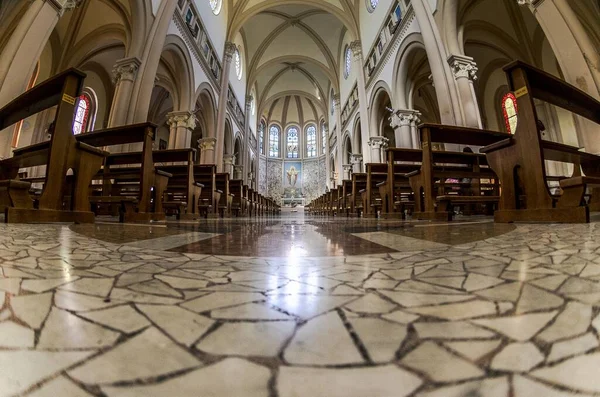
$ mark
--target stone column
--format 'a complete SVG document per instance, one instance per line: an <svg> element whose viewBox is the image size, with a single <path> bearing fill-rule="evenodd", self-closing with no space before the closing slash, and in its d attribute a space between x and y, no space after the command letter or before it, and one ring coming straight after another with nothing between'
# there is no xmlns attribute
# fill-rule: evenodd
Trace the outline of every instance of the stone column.
<svg viewBox="0 0 600 397"><path fill-rule="evenodd" d="M2 51L2 57L0 57L0 108L19 95L24 92L44 48L53 30L66 9L72 8L76 5L71 3L62 6L59 0L32 0L30 4L14 30L10 35L8 41Z"/></svg>
<svg viewBox="0 0 600 397"><path fill-rule="evenodd" d="M224 140L225 138L225 123L226 119L229 84L229 77L231 66L231 62L236 49L235 43L230 42L226 42L223 59L220 89L218 105L216 136L217 140L215 161L219 172L223 171Z"/></svg>
<svg viewBox="0 0 600 397"><path fill-rule="evenodd" d="M462 121L459 98L453 75L447 62L447 54L437 26L433 17L429 3L429 0L412 0L413 9L421 31L428 60L431 70L440 112L440 116L442 124L457 125L462 125Z"/></svg>
<svg viewBox="0 0 600 397"><path fill-rule="evenodd" d="M324 151L326 168L325 173L326 177L326 181L327 187L330 187L329 182L330 184L331 168L330 150L329 143L329 133L328 124L326 123L324 127L325 129L325 140L324 145L325 149Z"/></svg>
<svg viewBox="0 0 600 397"><path fill-rule="evenodd" d="M198 140L198 144L199 146L201 159L200 164L215 164L215 152L214 154L217 138L209 137L207 138L203 138Z"/></svg>
<svg viewBox="0 0 600 397"><path fill-rule="evenodd" d="M454 74L457 84L463 112L463 123L465 127L482 128L482 122L473 83L477 78L477 73L478 69L472 57L461 55L451 55L448 59L449 64Z"/></svg>
<svg viewBox="0 0 600 397"><path fill-rule="evenodd" d="M108 127L115 127L125 125L127 122L128 107L131 101L135 81L141 62L137 57L131 57L118 60L113 67L113 73L115 88L108 121Z"/></svg>
<svg viewBox="0 0 600 397"><path fill-rule="evenodd" d="M168 114L168 123L171 128L171 130L168 149L182 149L191 147L191 141L192 131L195 129L197 120L194 113L187 111L183 111L179 112L172 112Z"/></svg>
<svg viewBox="0 0 600 397"><path fill-rule="evenodd" d="M243 148L242 161L243 169L250 169L250 134L252 134L250 123L251 110L253 98L251 95L246 96L245 111L245 122L244 143ZM242 172L242 176L238 179L244 179L244 183L247 184L249 183Z"/></svg>
<svg viewBox="0 0 600 397"><path fill-rule="evenodd" d="M413 116L411 120L411 131L413 147L415 149L421 149L421 144L419 131L418 127L421 122L420 118L422 114L418 111L414 111Z"/></svg>
<svg viewBox="0 0 600 397"><path fill-rule="evenodd" d="M418 138L416 135L417 126L420 121L419 117L420 113L417 111L409 109L400 109L393 112L389 119L390 125L395 131L396 146L400 148L418 148Z"/></svg>
<svg viewBox="0 0 600 397"><path fill-rule="evenodd" d="M239 180L243 179L244 175L243 169L244 171L244 166L240 165L235 165L234 168L233 179Z"/></svg>
<svg viewBox="0 0 600 397"><path fill-rule="evenodd" d="M363 154L352 154L351 157L352 172L355 173L360 173L362 169L363 158Z"/></svg>
<svg viewBox="0 0 600 397"><path fill-rule="evenodd" d="M337 125L336 129L337 155L337 159L335 169L338 175L336 183L337 185L341 184L343 177L343 157L342 149L343 151L341 135L342 136L341 106L340 95L334 95L333 98L334 107L334 111L336 116L336 121ZM335 184L332 188L336 188Z"/></svg>
<svg viewBox="0 0 600 397"><path fill-rule="evenodd" d="M544 1L538 0L516 0L519 4L528 6L539 22L553 50L565 79L569 83L584 91L596 99L600 101L600 55L592 40L569 4L569 1L563 0ZM576 117L579 143L587 152L600 153L600 141L597 137L600 129L595 123L581 117Z"/></svg>
<svg viewBox="0 0 600 397"><path fill-rule="evenodd" d="M177 1L161 1L155 13L155 17L146 38L144 48L140 58L141 64L138 73L138 77L135 82L134 89L127 117L127 122L132 123L143 122L147 120L150 103L160 60L169 27L172 22L174 12L177 5ZM181 107L186 107L190 104L182 104Z"/></svg>
<svg viewBox="0 0 600 397"><path fill-rule="evenodd" d="M343 172L343 179L346 180L351 179L352 170L353 166L352 164L344 164L343 166L342 164ZM340 183L338 182L338 184L342 184ZM335 186L334 187L335 189Z"/></svg>
<svg viewBox="0 0 600 397"><path fill-rule="evenodd" d="M0 59L0 109L25 91L36 65L51 34L65 10L72 8L76 5L71 3L62 6L60 0L32 0L26 11L11 34L2 52ZM11 143L14 127L10 127L0 131L0 157L11 157Z"/></svg>
<svg viewBox="0 0 600 397"><path fill-rule="evenodd" d="M370 125L369 120L368 101L366 93L366 86L364 72L364 62L363 58L362 45L361 41L358 40L351 43L350 47L353 53L355 62L357 69L357 84L359 100L360 123L361 129L361 143L362 151L366 163L371 162L368 143L371 135L369 125ZM358 148L354 148L355 151Z"/></svg>
<svg viewBox="0 0 600 397"><path fill-rule="evenodd" d="M377 136L369 138L369 145L371 149L371 161L374 163L381 163L386 161L383 151L388 147L389 140L382 136Z"/></svg>
<svg viewBox="0 0 600 397"><path fill-rule="evenodd" d="M232 176L233 178L234 172L234 166L236 158L236 156L232 154L225 154L223 157L223 171L221 172L229 173L231 179Z"/></svg>

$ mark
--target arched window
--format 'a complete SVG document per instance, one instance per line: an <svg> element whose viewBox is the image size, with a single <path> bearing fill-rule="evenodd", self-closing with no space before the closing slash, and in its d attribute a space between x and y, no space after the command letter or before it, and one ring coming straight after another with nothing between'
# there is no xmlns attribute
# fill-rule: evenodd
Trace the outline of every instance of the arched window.
<svg viewBox="0 0 600 397"><path fill-rule="evenodd" d="M89 131L90 113L92 109L92 103L90 97L85 93L78 98L77 105L75 111L73 126L72 130L74 135L77 135Z"/></svg>
<svg viewBox="0 0 600 397"><path fill-rule="evenodd" d="M264 155L264 136L266 128L264 121L261 121L258 132L259 134L259 153Z"/></svg>
<svg viewBox="0 0 600 397"><path fill-rule="evenodd" d="M367 8L370 13L374 12L379 2L379 0L366 0L367 4Z"/></svg>
<svg viewBox="0 0 600 397"><path fill-rule="evenodd" d="M239 48L236 48L234 55L234 59L235 65L236 75L239 81L242 77L242 63L241 56L239 50Z"/></svg>
<svg viewBox="0 0 600 397"><path fill-rule="evenodd" d="M331 96L331 114L332 116L334 115L335 107L335 103L334 92L332 89L331 93L330 98Z"/></svg>
<svg viewBox="0 0 600 397"><path fill-rule="evenodd" d="M346 80L349 77L351 69L352 59L352 51L349 46L346 46L345 51L344 76Z"/></svg>
<svg viewBox="0 0 600 397"><path fill-rule="evenodd" d="M325 154L326 152L327 137L327 133L325 123L326 122L322 121L321 124L322 143L322 153Z"/></svg>
<svg viewBox="0 0 600 397"><path fill-rule="evenodd" d="M278 126L274 125L273 124L270 128L269 133L269 157L279 157L280 135L280 130Z"/></svg>
<svg viewBox="0 0 600 397"><path fill-rule="evenodd" d="M309 125L306 131L306 141L307 153L307 157L316 157L317 155L317 131L315 126L313 125Z"/></svg>
<svg viewBox="0 0 600 397"><path fill-rule="evenodd" d="M209 0L210 6L214 14L217 15L220 13L222 6L222 0Z"/></svg>
<svg viewBox="0 0 600 397"><path fill-rule="evenodd" d="M287 132L287 158L299 158L299 138L298 129L295 127L290 127Z"/></svg>

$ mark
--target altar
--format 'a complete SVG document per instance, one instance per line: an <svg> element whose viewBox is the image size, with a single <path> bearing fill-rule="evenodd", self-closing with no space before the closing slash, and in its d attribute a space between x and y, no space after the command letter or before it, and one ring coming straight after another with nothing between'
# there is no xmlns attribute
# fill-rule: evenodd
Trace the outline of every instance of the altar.
<svg viewBox="0 0 600 397"><path fill-rule="evenodd" d="M305 199L303 198L282 198L282 206L285 207L292 207L294 204L298 206L305 206Z"/></svg>

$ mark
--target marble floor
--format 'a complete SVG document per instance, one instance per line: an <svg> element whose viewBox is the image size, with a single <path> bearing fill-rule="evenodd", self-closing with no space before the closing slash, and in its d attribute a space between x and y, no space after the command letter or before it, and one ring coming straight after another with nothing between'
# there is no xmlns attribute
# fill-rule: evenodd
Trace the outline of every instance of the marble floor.
<svg viewBox="0 0 600 397"><path fill-rule="evenodd" d="M278 219L186 222L149 226L100 223L93 225L0 225L0 396L69 397L99 396L140 397L519 397L600 396L600 222L583 225L496 225L486 218L460 220L452 224L296 217Z"/></svg>

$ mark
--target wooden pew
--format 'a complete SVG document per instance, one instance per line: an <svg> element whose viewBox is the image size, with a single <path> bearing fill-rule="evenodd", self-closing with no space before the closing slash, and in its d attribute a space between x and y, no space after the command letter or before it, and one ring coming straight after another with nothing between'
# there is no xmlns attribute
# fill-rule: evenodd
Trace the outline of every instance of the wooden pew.
<svg viewBox="0 0 600 397"><path fill-rule="evenodd" d="M481 150L487 154L490 165L499 176L502 186L499 209L495 214L495 222L505 222L526 221L584 223L590 221L590 205L595 211L600 209L600 156L582 152L579 148L544 140L538 128L538 119L534 98L562 108L600 124L600 102L573 86L539 69L519 61L515 61L504 67L510 89L514 92L517 99L518 121L516 132L502 141ZM559 183L563 191L562 197L553 197L548 188L545 160L550 160L574 164L574 173L568 178L561 179ZM585 195L588 188L594 188L589 206L585 201Z"/></svg>
<svg viewBox="0 0 600 397"><path fill-rule="evenodd" d="M340 203L338 207L338 212L340 215L343 214L347 217L349 216L351 205L350 207L350 202L352 186L352 179L348 180L342 180L342 184L338 186L338 192L340 199Z"/></svg>
<svg viewBox="0 0 600 397"><path fill-rule="evenodd" d="M229 185L230 193L233 197L231 209L232 213L237 217L244 216L246 212L246 196L245 196L243 180L230 180ZM247 186L246 189L247 192Z"/></svg>
<svg viewBox="0 0 600 397"><path fill-rule="evenodd" d="M377 185L382 202L381 216L384 218L398 218L405 219L405 209L414 208L414 195L407 174L416 170L420 169L422 161L422 149L393 148L387 148L387 156L388 174L386 180Z"/></svg>
<svg viewBox="0 0 600 397"><path fill-rule="evenodd" d="M222 218L229 217L231 213L231 209L233 201L233 196L230 192L229 187L229 173L217 173L215 176L216 190L221 192L220 200L218 202L218 210Z"/></svg>
<svg viewBox="0 0 600 397"><path fill-rule="evenodd" d="M103 186L101 195L90 196L89 200L95 205L116 204L120 205L120 222L139 222L162 221L166 220L162 205L162 194L166 188L170 174L156 169L154 165L152 146L156 131L156 125L146 122L133 125L123 126L100 130L76 136L77 141L96 147L100 147L136 143L142 143L142 152L113 153L107 156L104 162L102 172L96 175L94 179L102 181Z"/></svg>
<svg viewBox="0 0 600 397"><path fill-rule="evenodd" d="M255 196L255 190L251 188L248 188L248 205L249 215L252 216L257 216L257 208Z"/></svg>
<svg viewBox="0 0 600 397"><path fill-rule="evenodd" d="M217 189L216 180L217 169L216 165L210 164L194 165L194 173L195 181L202 184L204 187L202 190L199 202L199 207L200 211L206 218L211 217L218 217L219 213L218 214L219 203L221 199L222 191Z"/></svg>
<svg viewBox="0 0 600 397"><path fill-rule="evenodd" d="M382 209L382 199L377 185L387 180L388 167L387 163L367 163L365 168L366 168L367 179L366 184L366 188L361 198L363 203L363 217L368 218L377 217L378 211Z"/></svg>
<svg viewBox="0 0 600 397"><path fill-rule="evenodd" d="M451 220L453 215L452 207L456 205L473 204L480 204L495 205L499 199L499 195L481 195L479 189L470 195L458 194L447 194L445 181L449 178L476 180L475 184L480 184L479 179L498 179L488 166L485 155L474 153L443 151L432 151L433 142L479 146L483 146L502 141L507 138L508 134L497 132L461 127L430 124L424 124L419 127L423 149L422 165L420 169L409 174L410 183L415 195L415 212L413 216L417 219L440 220ZM439 181L436 186L435 180Z"/></svg>
<svg viewBox="0 0 600 397"><path fill-rule="evenodd" d="M195 181L194 174L194 165L196 154L196 150L191 148L186 149L176 149L153 151L153 159L156 167L160 170L168 173L172 175L169 179L163 200L163 208L167 211L175 211L177 220L195 220L199 218L198 203L202 191L203 185Z"/></svg>
<svg viewBox="0 0 600 397"><path fill-rule="evenodd" d="M17 122L56 105L56 111L50 140L14 150L13 157L0 161L0 207L5 213L5 223L43 222L94 222L94 214L90 211L88 197L88 187L93 176L100 168L106 152L77 141L73 135L72 128L76 102L81 92L86 75L75 69L68 69L30 89L0 109L0 131ZM42 165L46 165L46 173L43 179L43 188L35 210L34 202L28 193L30 184L18 181L19 169ZM74 175L68 179L67 175L70 169Z"/></svg>
<svg viewBox="0 0 600 397"><path fill-rule="evenodd" d="M350 212L349 210L351 216L360 216L364 209L362 199L362 195L361 191L364 190L366 191L367 175L366 173L352 173L352 188L350 196Z"/></svg>

